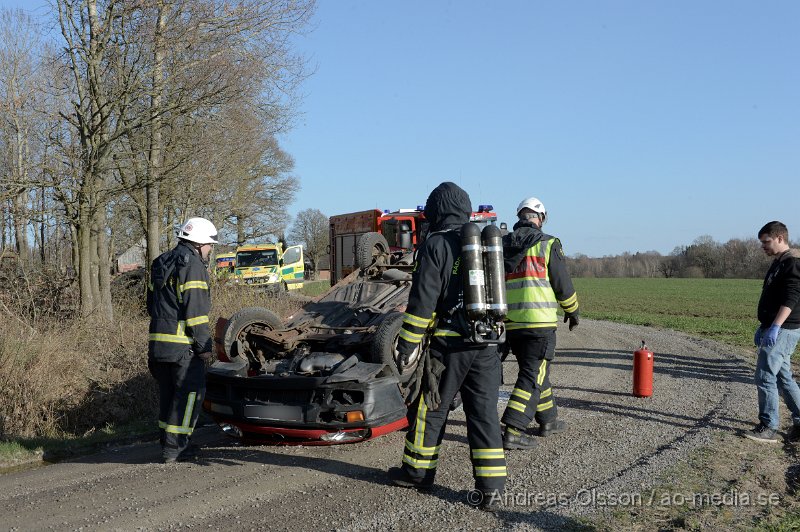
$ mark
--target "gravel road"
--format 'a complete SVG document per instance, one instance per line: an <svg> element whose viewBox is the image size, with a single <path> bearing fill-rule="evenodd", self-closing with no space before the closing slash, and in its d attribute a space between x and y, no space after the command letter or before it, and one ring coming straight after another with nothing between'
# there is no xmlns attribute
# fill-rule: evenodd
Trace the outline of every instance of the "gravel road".
<svg viewBox="0 0 800 532"><path fill-rule="evenodd" d="M560 414L569 424L568 432L543 439L536 451L509 451L506 506L494 516L466 506L466 495L473 485L462 409L452 413L441 451L436 487L427 494L388 485L385 470L400 463L403 433L394 433L369 442L329 447L240 446L211 426L198 429L196 440L205 445L202 463L164 465L155 463L160 454L156 442L123 447L45 467L0 475L0 528L15 530L202 529L371 530L484 529L533 530L577 527L576 517L586 519L650 488L665 469L685 459L691 450L708 444L714 431L736 431L749 428L756 416L756 396L749 367L731 348L678 333L584 319L573 333L561 326L552 378ZM631 397L632 354L643 338L655 353L655 396L646 399ZM498 408L501 413L518 369L512 356L504 365L505 379Z"/></svg>

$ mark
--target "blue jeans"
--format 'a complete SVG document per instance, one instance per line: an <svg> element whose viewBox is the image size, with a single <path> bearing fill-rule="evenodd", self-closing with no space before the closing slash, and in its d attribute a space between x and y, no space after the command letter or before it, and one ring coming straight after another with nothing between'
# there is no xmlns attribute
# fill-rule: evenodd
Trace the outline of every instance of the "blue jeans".
<svg viewBox="0 0 800 532"><path fill-rule="evenodd" d="M782 391L784 400L792 415L794 425L800 425L800 389L793 376L790 359L800 338L800 329L788 329L780 328L776 343L771 347L759 347L755 376L755 382L758 390L759 420L766 427L775 430L780 427L779 413L778 390Z"/></svg>

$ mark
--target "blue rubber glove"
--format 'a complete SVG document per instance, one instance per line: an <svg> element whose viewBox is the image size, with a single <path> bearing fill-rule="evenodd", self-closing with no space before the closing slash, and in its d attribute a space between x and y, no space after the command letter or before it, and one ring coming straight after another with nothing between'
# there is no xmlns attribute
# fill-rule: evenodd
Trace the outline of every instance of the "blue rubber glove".
<svg viewBox="0 0 800 532"><path fill-rule="evenodd" d="M776 325L771 325L762 338L762 345L766 347L772 347L776 342L780 326Z"/></svg>
<svg viewBox="0 0 800 532"><path fill-rule="evenodd" d="M756 346L760 346L762 334L762 330L760 326L756 328L754 336L754 345Z"/></svg>

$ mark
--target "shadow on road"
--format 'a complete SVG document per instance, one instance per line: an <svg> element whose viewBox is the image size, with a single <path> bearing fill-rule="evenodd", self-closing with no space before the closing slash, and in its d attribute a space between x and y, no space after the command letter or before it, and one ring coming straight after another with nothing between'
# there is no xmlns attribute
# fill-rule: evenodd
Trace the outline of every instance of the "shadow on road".
<svg viewBox="0 0 800 532"><path fill-rule="evenodd" d="M749 384L753 382L752 371L741 360L733 359L709 359L700 357L656 352L654 356L654 374L664 374L677 378L694 378L715 381L735 382ZM563 364L632 371L633 355L613 350L569 350L561 351L557 350L554 365ZM612 363L611 360L618 361L627 361L624 363Z"/></svg>

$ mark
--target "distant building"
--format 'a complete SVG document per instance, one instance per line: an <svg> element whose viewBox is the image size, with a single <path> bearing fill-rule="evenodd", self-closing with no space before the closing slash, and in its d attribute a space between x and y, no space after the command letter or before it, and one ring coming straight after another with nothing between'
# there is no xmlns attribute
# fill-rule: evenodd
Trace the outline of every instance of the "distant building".
<svg viewBox="0 0 800 532"><path fill-rule="evenodd" d="M330 264L329 255L322 255L317 262L317 267L316 272L314 272L316 276L316 280L330 280ZM310 267L306 269L309 271Z"/></svg>
<svg viewBox="0 0 800 532"><path fill-rule="evenodd" d="M116 269L117 273L122 273L144 267L146 260L146 238L142 237L139 242L133 245L116 258Z"/></svg>

